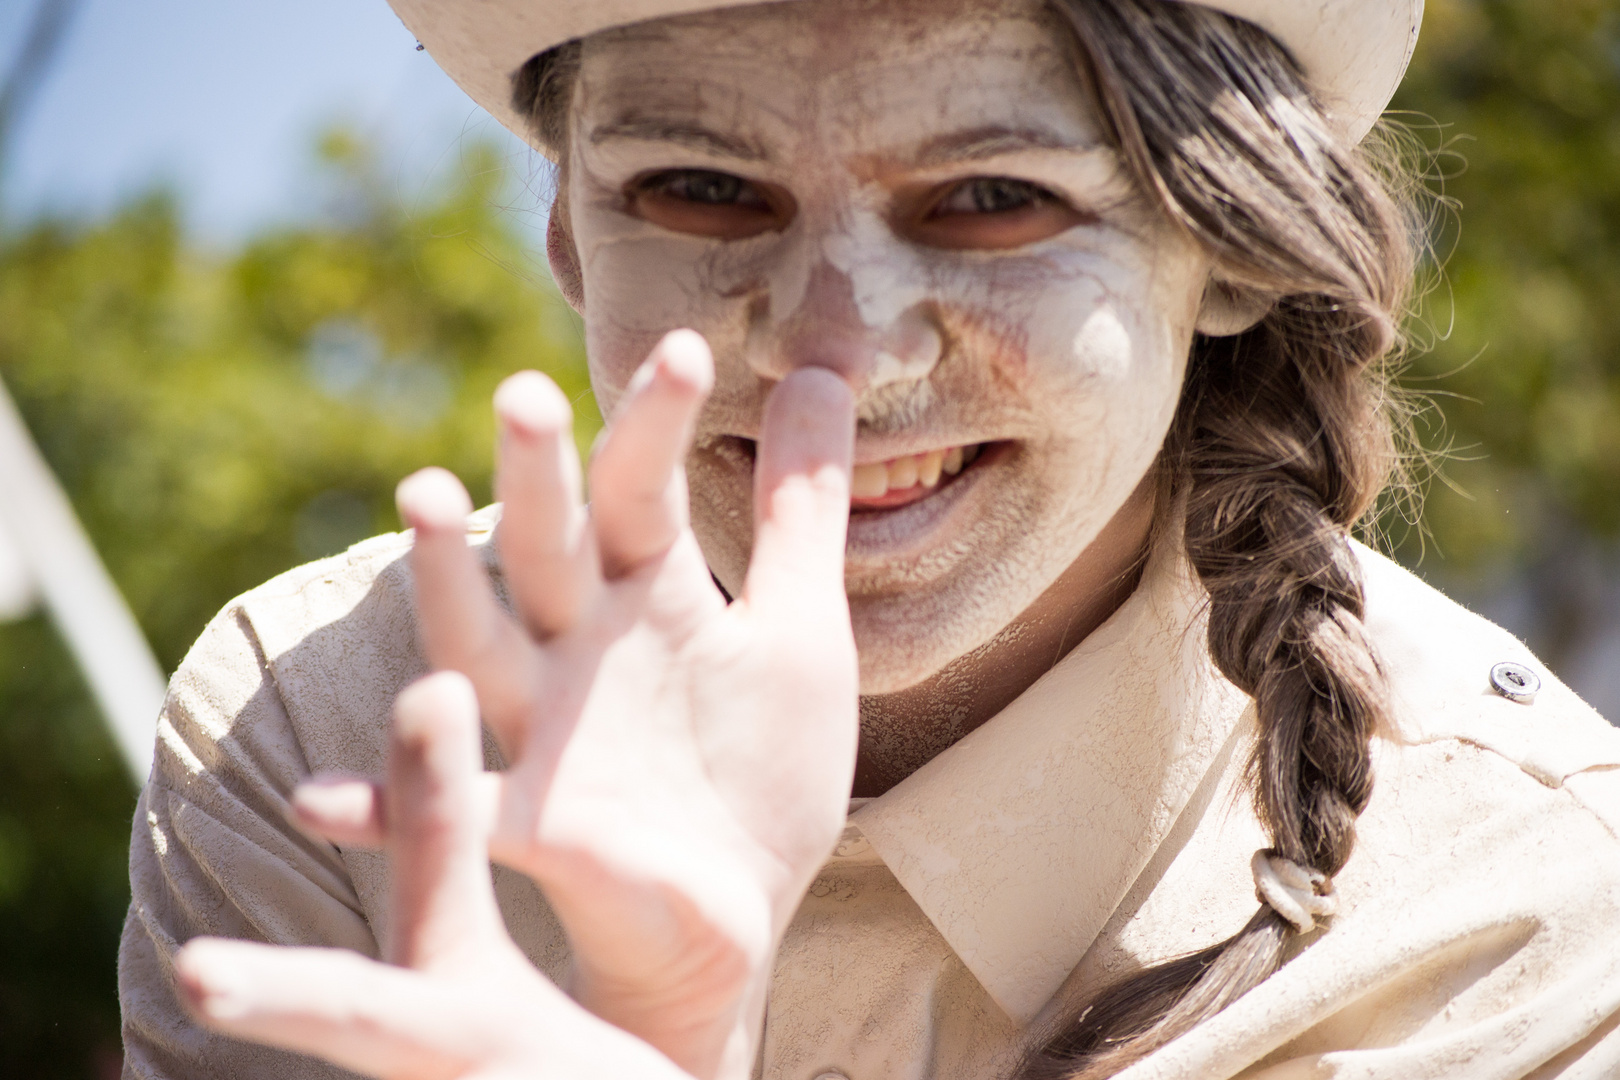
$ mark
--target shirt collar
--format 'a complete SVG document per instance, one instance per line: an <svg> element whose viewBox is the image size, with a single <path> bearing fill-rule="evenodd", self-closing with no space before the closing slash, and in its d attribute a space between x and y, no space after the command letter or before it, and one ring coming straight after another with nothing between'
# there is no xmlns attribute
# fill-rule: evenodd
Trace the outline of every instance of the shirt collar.
<svg viewBox="0 0 1620 1080"><path fill-rule="evenodd" d="M1140 586L1114 615L1009 706L893 789L855 809L850 819L996 1003L1020 1025L1031 1022L1083 956L1148 862L1233 731L1249 699L1217 673L1206 650L1206 595L1179 554L1162 545L1147 565Z"/></svg>

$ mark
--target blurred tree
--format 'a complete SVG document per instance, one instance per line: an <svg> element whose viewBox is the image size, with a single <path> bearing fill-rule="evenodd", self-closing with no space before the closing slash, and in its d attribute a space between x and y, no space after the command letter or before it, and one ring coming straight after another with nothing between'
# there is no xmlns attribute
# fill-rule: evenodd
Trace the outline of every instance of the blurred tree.
<svg viewBox="0 0 1620 1080"><path fill-rule="evenodd" d="M206 620L231 597L294 565L397 526L390 493L401 476L428 463L446 465L464 478L477 499L489 498L493 424L488 403L498 379L518 368L539 367L577 401L580 441L586 446L598 427L573 317L547 285L513 216L500 210L507 178L490 149L468 150L456 183L408 208L392 198L365 146L336 132L320 145L335 197L333 222L265 235L231 258L214 258L185 244L171 200L153 195L95 226L44 223L0 238L0 371L163 663L172 671ZM113 961L127 893L125 864L133 793L68 658L42 619L0 627L0 973L0 1036L7 1078L89 1076L118 1053Z"/></svg>
<svg viewBox="0 0 1620 1080"><path fill-rule="evenodd" d="M1437 248L1448 260L1445 279L1424 307L1419 343L1434 329L1445 334L1408 374L1408 385L1438 395L1454 457L1443 469L1451 484L1433 485L1424 516L1435 543L1422 569L1465 592L1489 592L1510 576L1527 588L1532 644L1558 670L1574 646L1604 627L1606 599L1593 574L1615 569L1612 541L1620 531L1620 4L1613 0L1428 0L1421 46L1395 105L1436 121L1439 143L1456 154L1439 158L1445 192L1459 207L1437 230ZM1415 541L1402 554L1417 556Z"/></svg>

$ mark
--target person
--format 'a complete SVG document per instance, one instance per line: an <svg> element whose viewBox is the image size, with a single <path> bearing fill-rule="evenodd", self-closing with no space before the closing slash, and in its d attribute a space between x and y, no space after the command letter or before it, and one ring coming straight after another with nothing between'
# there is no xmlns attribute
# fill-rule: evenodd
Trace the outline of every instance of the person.
<svg viewBox="0 0 1620 1080"><path fill-rule="evenodd" d="M1397 467L1398 398L1388 386L1421 233L1371 129L1410 56L1422 5L1404 0L791 0L394 2L409 28L473 97L557 162L547 250L559 289L582 316L593 384L610 424L590 461L587 509L565 399L538 373L516 373L498 390L500 507L476 513L454 478L431 469L402 483L398 503L410 529L282 576L226 607L175 675L133 835L131 908L119 960L128 1076L818 1078L1592 1078L1620 1076L1620 737L1513 639L1351 538Z"/></svg>

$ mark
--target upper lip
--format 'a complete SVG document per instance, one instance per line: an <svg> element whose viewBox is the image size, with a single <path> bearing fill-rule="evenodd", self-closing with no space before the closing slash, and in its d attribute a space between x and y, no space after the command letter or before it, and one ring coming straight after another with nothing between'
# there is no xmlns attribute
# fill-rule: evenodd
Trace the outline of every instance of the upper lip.
<svg viewBox="0 0 1620 1080"><path fill-rule="evenodd" d="M931 442L910 447L890 448L862 446L858 439L853 464L857 466L883 463L908 456L921 456L935 451L944 452L958 447L965 448L977 445L986 440L969 440L946 442ZM881 453L873 452L880 449Z"/></svg>

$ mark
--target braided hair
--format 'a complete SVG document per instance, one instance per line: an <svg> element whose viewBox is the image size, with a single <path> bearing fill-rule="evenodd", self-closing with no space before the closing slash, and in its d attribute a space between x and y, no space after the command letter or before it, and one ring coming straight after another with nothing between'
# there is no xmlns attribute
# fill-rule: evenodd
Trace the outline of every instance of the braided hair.
<svg viewBox="0 0 1620 1080"><path fill-rule="evenodd" d="M1185 506L1184 552L1209 594L1208 646L1216 667L1255 701L1259 729L1247 772L1255 810L1272 841L1271 853L1332 878L1352 854L1357 819L1371 795L1370 740L1387 714L1385 683L1363 624L1364 595L1349 530L1372 509L1397 460L1383 364L1395 348L1414 270L1413 222L1370 156L1335 136L1286 51L1254 25L1204 8L1155 0L1053 0L1053 9L1073 30L1081 61L1114 140L1139 186L1217 258L1221 288L1270 304L1269 313L1243 334L1197 338L1177 415L1160 460L1160 507ZM1020 1080L1090 1080L1113 1075L1214 1015L1278 969L1295 928L1264 905L1235 936L1206 950L1148 968L1104 989L1027 1058Z"/></svg>

